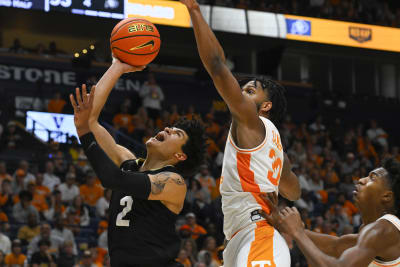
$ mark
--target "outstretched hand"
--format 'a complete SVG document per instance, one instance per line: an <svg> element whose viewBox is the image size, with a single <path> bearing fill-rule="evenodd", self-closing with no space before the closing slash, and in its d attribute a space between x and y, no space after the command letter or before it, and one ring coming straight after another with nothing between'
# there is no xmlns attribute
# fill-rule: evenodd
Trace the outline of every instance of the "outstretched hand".
<svg viewBox="0 0 400 267"><path fill-rule="evenodd" d="M89 132L90 132L89 125L89 121L90 113L92 109L95 90L95 86L93 85L89 95L87 92L86 84L82 84L82 96L79 87L76 88L76 101L73 94L70 94L70 100L74 110L74 121L77 132L79 137Z"/></svg>
<svg viewBox="0 0 400 267"><path fill-rule="evenodd" d="M180 0L180 2L186 6L189 11L191 10L198 9L199 9L199 5L197 1L195 0Z"/></svg>
<svg viewBox="0 0 400 267"><path fill-rule="evenodd" d="M280 232L285 233L293 237L300 232L304 230L304 224L301 219L300 215L296 207L291 208L287 207L279 211L278 204L278 197L275 192L266 194L260 196L270 208L270 214L266 214L266 213L262 211L261 214L267 221L271 225Z"/></svg>

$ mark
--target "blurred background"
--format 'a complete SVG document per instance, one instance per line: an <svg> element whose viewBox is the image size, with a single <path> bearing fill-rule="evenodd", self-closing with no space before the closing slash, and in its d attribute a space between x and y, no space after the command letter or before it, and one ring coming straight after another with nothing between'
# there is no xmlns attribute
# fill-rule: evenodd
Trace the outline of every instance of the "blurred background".
<svg viewBox="0 0 400 267"><path fill-rule="evenodd" d="M144 72L125 75L118 81L101 116L101 122L119 142L141 156L145 156L144 142L181 117L201 119L206 126L209 146L207 163L195 177L185 177L189 188L185 205L176 228L182 239L182 249L176 260L186 266L219 266L223 244L221 200L218 188L225 142L230 122L230 116L226 106L217 93L199 58L189 15L178 1L141 0L0 0L0 259L0 264L56 266L109 266L107 254L107 213L110 191L104 190L88 164L77 139L68 95L83 83L94 85L112 62L108 38L116 23L126 17L143 17L155 23L160 32L162 41L160 54ZM282 201L281 205L296 205L300 210L308 229L337 236L356 232L361 222L357 209L352 202L353 183L380 164L385 157L400 157L399 147L400 83L400 4L394 0L257 0L199 0L203 14L225 50L228 65L237 76L263 76L279 81L287 88L288 113L280 128L281 138L302 186L302 198L294 203ZM308 266L293 242L287 239L291 249L293 266Z"/></svg>

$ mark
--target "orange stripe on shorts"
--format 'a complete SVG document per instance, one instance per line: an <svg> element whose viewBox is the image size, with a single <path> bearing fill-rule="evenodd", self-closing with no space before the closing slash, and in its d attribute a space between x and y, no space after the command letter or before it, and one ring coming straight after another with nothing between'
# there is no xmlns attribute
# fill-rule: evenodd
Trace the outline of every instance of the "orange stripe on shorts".
<svg viewBox="0 0 400 267"><path fill-rule="evenodd" d="M251 245L248 257L247 267L276 267L274 260L273 251L273 246L274 228L268 224L264 221L256 222L257 226L255 230L254 229L255 234L255 238Z"/></svg>

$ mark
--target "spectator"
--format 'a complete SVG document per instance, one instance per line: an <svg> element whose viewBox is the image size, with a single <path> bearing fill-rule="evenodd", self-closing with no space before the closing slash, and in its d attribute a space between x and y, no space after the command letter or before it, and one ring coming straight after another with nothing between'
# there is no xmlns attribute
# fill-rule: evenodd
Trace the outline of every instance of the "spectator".
<svg viewBox="0 0 400 267"><path fill-rule="evenodd" d="M58 248L63 244L64 240L61 238L52 234L51 233L51 226L47 223L42 223L40 227L40 234L32 239L28 246L27 254L28 258L31 258L34 253L39 251L39 245L38 245L40 240L48 240L50 243L50 247L49 249L51 253L56 253L58 252Z"/></svg>
<svg viewBox="0 0 400 267"><path fill-rule="evenodd" d="M108 210L111 198L112 191L111 190L106 188L104 191L104 196L99 199L96 204L96 211L99 216L100 217L104 217L105 215L106 210Z"/></svg>
<svg viewBox="0 0 400 267"><path fill-rule="evenodd" d="M188 254L186 250L185 249L181 249L179 252L178 256L176 260L176 261L180 263L185 267L192 267L192 264L188 256Z"/></svg>
<svg viewBox="0 0 400 267"><path fill-rule="evenodd" d="M196 223L196 217L194 213L189 213L185 215L186 220L186 224L182 226L180 230L184 230L189 231L190 235L191 233L191 238L194 240L198 239L199 237L207 234L207 231L201 226Z"/></svg>
<svg viewBox="0 0 400 267"><path fill-rule="evenodd" d="M159 117L161 109L161 104L164 99L164 95L161 88L157 83L155 77L153 73L149 73L148 75L148 79L144 84L139 92L143 102L143 105L146 109L148 114L151 119L156 120L158 116Z"/></svg>
<svg viewBox="0 0 400 267"><path fill-rule="evenodd" d="M135 128L133 123L134 117L133 115L129 113L129 106L126 104L122 104L120 108L120 113L118 113L114 116L113 120L113 124L116 129L129 134L133 133L134 129Z"/></svg>
<svg viewBox="0 0 400 267"><path fill-rule="evenodd" d="M29 244L30 241L36 236L40 234L40 226L38 225L38 221L36 215L34 214L29 214L28 217L28 224L21 227L18 232L18 239L24 244Z"/></svg>
<svg viewBox="0 0 400 267"><path fill-rule="evenodd" d="M0 267L6 267L5 258L5 254L1 249L0 251Z"/></svg>
<svg viewBox="0 0 400 267"><path fill-rule="evenodd" d="M207 189L209 194L214 191L215 183L215 178L210 175L209 170L207 165L202 165L200 168L200 172L194 176L194 180L195 179L200 182L202 188L203 188Z"/></svg>
<svg viewBox="0 0 400 267"><path fill-rule="evenodd" d="M387 140L388 136L387 134L382 128L378 127L376 120L371 120L370 125L371 128L367 130L367 136L371 141L371 142L377 146L382 149L388 147L388 143Z"/></svg>
<svg viewBox="0 0 400 267"><path fill-rule="evenodd" d="M2 182L6 179L10 181L12 181L12 179L11 175L7 173L7 166L5 162L3 161L1 161L0 164L0 184L2 184Z"/></svg>
<svg viewBox="0 0 400 267"><path fill-rule="evenodd" d="M75 242L75 238L71 230L65 228L66 220L66 218L64 218L60 215L57 215L54 221L54 229L51 230L51 235L60 238L58 239L63 239L64 243L66 241L71 241L73 245L73 250L74 256L78 254L77 248Z"/></svg>
<svg viewBox="0 0 400 267"><path fill-rule="evenodd" d="M198 259L199 263L204 263L206 267L217 267L219 266L215 260L212 257L211 253L206 250L201 250L198 255Z"/></svg>
<svg viewBox="0 0 400 267"><path fill-rule="evenodd" d="M61 198L61 193L59 190L55 190L52 195L50 199L51 199L50 203L51 203L50 207L44 214L45 218L50 221L52 221L56 215L59 216L65 216L66 207L64 205Z"/></svg>
<svg viewBox="0 0 400 267"><path fill-rule="evenodd" d="M100 248L108 250L108 231L107 229L101 233L98 240L98 247L100 247Z"/></svg>
<svg viewBox="0 0 400 267"><path fill-rule="evenodd" d="M53 257L51 254L50 246L50 242L45 239L43 239L38 242L39 250L39 251L34 253L30 261L32 267L40 267L44 266L53 267L57 267L57 266Z"/></svg>
<svg viewBox="0 0 400 267"><path fill-rule="evenodd" d="M61 198L64 203L71 203L74 198L79 195L79 190L78 186L75 185L75 180L76 176L74 173L70 172L68 172L66 176L66 182L61 184L59 187L59 191L61 192Z"/></svg>
<svg viewBox="0 0 400 267"><path fill-rule="evenodd" d="M26 52L25 51L21 45L21 43L19 39L17 37L15 40L14 38L13 45L9 48L9 52L18 54L22 54Z"/></svg>
<svg viewBox="0 0 400 267"><path fill-rule="evenodd" d="M63 99L61 98L61 94L60 92L56 92L54 95L54 98L50 99L50 100L48 103L48 112L55 113L62 113L63 109L67 102Z"/></svg>
<svg viewBox="0 0 400 267"><path fill-rule="evenodd" d="M182 245L181 248L185 250L192 265L194 265L197 261L197 245L195 241L191 238L187 238L182 241Z"/></svg>
<svg viewBox="0 0 400 267"><path fill-rule="evenodd" d="M81 258L81 263L80 261L79 267L97 267L93 262L92 254L90 250L85 250Z"/></svg>
<svg viewBox="0 0 400 267"><path fill-rule="evenodd" d="M8 180L4 180L2 183L1 191L0 196L0 207L4 210L8 212L13 209L13 196L11 182Z"/></svg>
<svg viewBox="0 0 400 267"><path fill-rule="evenodd" d="M219 266L222 264L219 259L218 256L218 250L216 240L213 236L208 236L205 240L204 242L203 249L204 250L208 251L211 255L213 260L213 262L214 260L218 267Z"/></svg>
<svg viewBox="0 0 400 267"><path fill-rule="evenodd" d="M97 202L103 195L103 189L97 184L96 183L96 174L92 171L88 171L86 175L86 184L80 186L80 195L82 196L84 203L91 207L95 207Z"/></svg>
<svg viewBox="0 0 400 267"><path fill-rule="evenodd" d="M44 178L43 185L49 188L51 192L52 190L53 192L54 187L59 185L61 182L59 177L54 174L54 165L52 161L47 161L46 164L45 168L45 172L43 176Z"/></svg>
<svg viewBox="0 0 400 267"><path fill-rule="evenodd" d="M21 242L19 239L15 239L12 243L12 249L10 254L6 255L5 260L5 262L9 267L13 267L17 266L24 267L26 263L26 256L22 253Z"/></svg>
<svg viewBox="0 0 400 267"><path fill-rule="evenodd" d="M13 150L19 148L20 148L21 143L22 139L22 136L18 133L17 129L17 125L14 121L10 121L7 125L7 128L5 132L1 135L2 140L1 142L3 147L5 147L8 149Z"/></svg>
<svg viewBox="0 0 400 267"><path fill-rule="evenodd" d="M6 255L11 253L11 242L8 236L7 236L1 232L0 233L0 251Z"/></svg>
<svg viewBox="0 0 400 267"><path fill-rule="evenodd" d="M36 177L34 181L36 182L35 192L40 195L45 196L43 197L47 197L49 196L51 192L49 188L48 187L43 185L44 177L42 173L36 173Z"/></svg>
<svg viewBox="0 0 400 267"><path fill-rule="evenodd" d="M60 249L60 254L56 261L57 263L57 267L75 267L77 262L77 257L78 256L74 255L73 250L74 244L70 241L68 240L63 243L61 248Z"/></svg>
<svg viewBox="0 0 400 267"><path fill-rule="evenodd" d="M25 174L24 181L26 186L30 181L35 181L35 176L30 172L29 171L29 165L28 161L24 160L21 160L19 163L17 171L19 170L23 170ZM16 177L16 171L14 174L14 177Z"/></svg>
<svg viewBox="0 0 400 267"><path fill-rule="evenodd" d="M89 211L85 206L82 199L81 195L77 195L79 196L76 196L72 203L67 209L66 211L68 215L73 215L74 217L74 222L81 226L88 226L90 222Z"/></svg>
<svg viewBox="0 0 400 267"><path fill-rule="evenodd" d="M354 171L360 167L360 165L359 161L355 159L355 155L353 153L349 152L346 156L346 160L342 165L342 167L341 171L342 175L352 174Z"/></svg>
<svg viewBox="0 0 400 267"><path fill-rule="evenodd" d="M42 216L43 214L43 212L47 211L49 208L45 198L46 197L42 195L37 193L35 189L36 187L36 185L34 181L31 181L28 185L28 191L32 194L33 198L32 200L32 204Z"/></svg>
<svg viewBox="0 0 400 267"><path fill-rule="evenodd" d="M39 214L35 207L31 204L33 197L31 192L23 190L19 193L19 197L20 201L16 204L13 207L13 216L15 220L19 223L23 223L24 224L28 223L28 218L29 214L34 214L36 217L38 221L39 219Z"/></svg>
<svg viewBox="0 0 400 267"><path fill-rule="evenodd" d="M15 194L17 194L21 191L25 189L26 189L25 182L25 178L26 174L24 170L20 169L17 169L15 173L15 177L12 181L11 186L12 184L12 189Z"/></svg>

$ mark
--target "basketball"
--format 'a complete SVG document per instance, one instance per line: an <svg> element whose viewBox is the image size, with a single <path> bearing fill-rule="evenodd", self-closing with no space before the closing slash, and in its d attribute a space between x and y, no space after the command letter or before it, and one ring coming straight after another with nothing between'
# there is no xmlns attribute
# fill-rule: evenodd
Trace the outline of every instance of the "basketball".
<svg viewBox="0 0 400 267"><path fill-rule="evenodd" d="M145 19L133 18L128 18L119 22L114 28L111 34L110 42L111 50L116 57L123 62L135 66L139 66L146 65L153 61L159 53L161 42L160 35L155 25Z"/></svg>

